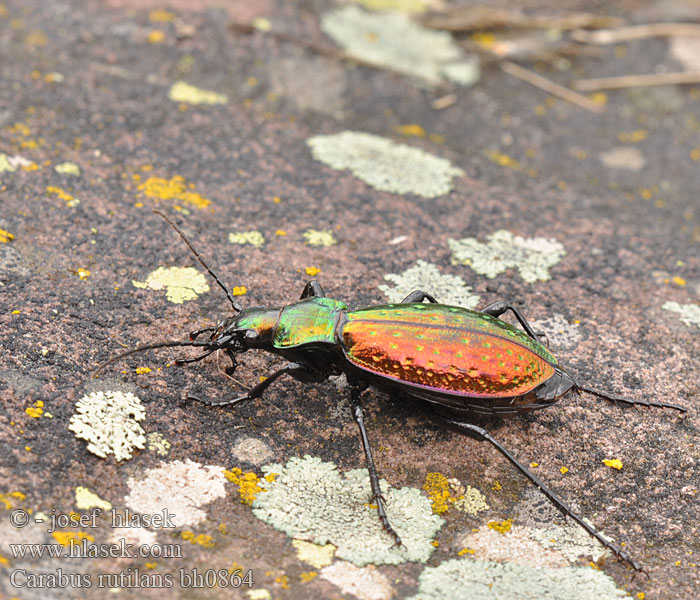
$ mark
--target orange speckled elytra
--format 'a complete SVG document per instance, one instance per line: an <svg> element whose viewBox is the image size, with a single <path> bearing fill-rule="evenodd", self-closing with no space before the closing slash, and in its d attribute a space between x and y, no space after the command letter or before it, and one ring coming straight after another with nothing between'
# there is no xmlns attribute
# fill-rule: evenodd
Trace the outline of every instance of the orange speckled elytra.
<svg viewBox="0 0 700 600"><path fill-rule="evenodd" d="M585 391L611 401L686 411L683 407L666 403L629 399L605 394L578 384L559 364L555 356L544 346L518 309L501 300L479 311L439 304L431 295L417 289L400 303L349 310L344 303L326 297L318 281L307 282L299 301L279 308L242 308L216 274L207 265L176 224L159 211L155 211L175 229L208 272L225 291L236 315L220 320L217 325L192 332L189 340L159 342L136 347L105 362L96 371L130 354L159 347L197 346L205 352L192 358L176 360L176 365L197 361L221 349L233 362L225 371L231 375L237 367L236 354L255 348L282 356L290 362L241 396L219 401L201 400L210 405L225 405L260 397L268 386L285 373L302 382L320 382L332 375L345 374L351 391L353 416L359 427L369 473L373 498L382 524L398 545L402 542L389 523L365 426L360 394L370 385L427 402L440 420L479 440L489 442L548 497L563 514L571 517L589 533L638 571L643 569L629 554L607 539L577 514L484 429L466 420L489 416L506 417L551 406L569 391ZM508 309L515 315L523 330L498 319ZM204 333L210 333L209 339L197 339Z"/></svg>

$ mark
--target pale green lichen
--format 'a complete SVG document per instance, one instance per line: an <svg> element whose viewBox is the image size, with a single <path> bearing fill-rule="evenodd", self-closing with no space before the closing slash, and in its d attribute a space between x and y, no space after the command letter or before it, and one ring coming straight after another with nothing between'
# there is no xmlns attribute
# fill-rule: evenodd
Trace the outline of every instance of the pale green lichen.
<svg viewBox="0 0 700 600"><path fill-rule="evenodd" d="M292 539L292 546L296 549L298 558L316 568L320 569L331 564L334 557L336 548L333 544L320 545L298 539Z"/></svg>
<svg viewBox="0 0 700 600"><path fill-rule="evenodd" d="M89 442L87 448L91 452L103 458L113 453L117 461L129 459L135 449L144 449L146 440L143 429L137 422L145 419L145 411L138 397L128 392L112 391L105 392L99 391L85 396L76 403L75 414L71 417L68 429L74 432L76 436Z"/></svg>
<svg viewBox="0 0 700 600"><path fill-rule="evenodd" d="M670 301L665 303L662 307L665 310L679 314L682 322L689 327L695 325L700 329L700 305L692 304L682 304Z"/></svg>
<svg viewBox="0 0 700 600"><path fill-rule="evenodd" d="M195 525L207 518L207 514L199 507L226 496L224 467L217 465L202 465L188 459L184 461L174 461L149 470L143 478L130 477L127 482L130 491L125 500L125 504L134 511L144 514L159 514L166 510L175 526Z"/></svg>
<svg viewBox="0 0 700 600"><path fill-rule="evenodd" d="M463 495L454 502L454 507L469 515L476 516L480 512L488 510L490 508L486 501L485 496L477 489L470 486L467 486Z"/></svg>
<svg viewBox="0 0 700 600"><path fill-rule="evenodd" d="M467 56L448 32L427 29L414 22L408 15L399 13L369 13L352 4L327 13L322 17L321 29L350 55L360 60L404 74L430 86L434 86L448 80L464 85L472 84L479 79L479 68L477 60Z"/></svg>
<svg viewBox="0 0 700 600"><path fill-rule="evenodd" d="M417 14L424 13L431 4L431 0L352 0L356 3L369 10L378 11L384 11L403 12L411 14Z"/></svg>
<svg viewBox="0 0 700 600"><path fill-rule="evenodd" d="M312 246L318 246L329 247L337 244L337 242L333 235L332 231L328 230L318 230L310 229L302 233L306 244Z"/></svg>
<svg viewBox="0 0 700 600"><path fill-rule="evenodd" d="M76 176L80 176L81 172L79 167L77 164L70 162L62 162L64 163L57 164L54 168L55 171L60 174L64 174Z"/></svg>
<svg viewBox="0 0 700 600"><path fill-rule="evenodd" d="M75 489L75 504L78 509L83 510L88 510L92 508L99 508L104 511L108 511L112 509L112 504L109 502L100 498L100 496L83 486L77 486Z"/></svg>
<svg viewBox="0 0 700 600"><path fill-rule="evenodd" d="M390 302L395 303L401 302L407 295L416 290L422 290L435 297L440 303L468 308L473 308L478 304L480 297L472 292L472 288L459 276L441 273L436 265L418 259L415 265L399 274L385 274L383 278L396 284L392 287L383 284L378 286L379 290L383 292Z"/></svg>
<svg viewBox="0 0 700 600"><path fill-rule="evenodd" d="M230 233L228 237L229 242L233 244L239 244L241 245L248 244L258 248L264 247L265 239L261 232L254 230L250 231Z"/></svg>
<svg viewBox="0 0 700 600"><path fill-rule="evenodd" d="M171 448L171 443L163 436L157 432L152 432L147 435L148 449L155 452L161 456L166 456Z"/></svg>
<svg viewBox="0 0 700 600"><path fill-rule="evenodd" d="M586 567L552 568L539 568L510 563L501 563L464 558L448 560L436 567L425 568L419 577L419 590L415 596L411 596L409 600L442 600L447 597L453 600L492 600L516 598L520 600L539 600L543 598L555 598L559 600L579 600L593 598L603 598L608 599L629 597L626 591L618 589L613 579L603 572Z"/></svg>
<svg viewBox="0 0 700 600"><path fill-rule="evenodd" d="M476 238L448 239L448 244L452 252L452 264L469 265L476 272L491 279L511 268L516 268L524 280L531 283L538 281L546 281L551 278L548 269L560 262L566 253L562 244L552 239L538 238L521 238L503 229L487 236L488 243L481 243Z"/></svg>
<svg viewBox="0 0 700 600"><path fill-rule="evenodd" d="M178 81L172 85L168 93L169 99L175 102L185 103L194 105L201 104L225 104L229 101L227 96L216 92L199 88L182 81Z"/></svg>
<svg viewBox="0 0 700 600"><path fill-rule="evenodd" d="M384 479L379 483L386 501L388 518L403 542L403 547L395 546L394 541L381 525L375 507L371 506L372 497L367 470L359 469L340 474L335 465L307 455L303 458L292 458L286 465L274 464L263 467L264 472L279 474L273 481L261 480L260 484L267 492L257 494L252 508L255 516L290 536L322 545L332 542L337 548L336 556L360 566L371 564L396 564L427 561L434 549L431 540L445 521L432 513L429 500L416 489L405 487L400 489L392 488Z"/></svg>
<svg viewBox="0 0 700 600"><path fill-rule="evenodd" d="M372 566L364 567L358 567L351 563L342 561L336 561L331 565L324 568L320 571L320 576L339 588L344 595L351 595L360 600L389 600L394 594L390 581L387 577Z"/></svg>
<svg viewBox="0 0 700 600"><path fill-rule="evenodd" d="M149 275L145 282L131 281L135 287L153 290L161 290L166 287L166 296L169 301L176 304L181 304L187 301L195 299L200 294L209 291L209 287L203 274L191 267L172 267L168 268L160 267Z"/></svg>
<svg viewBox="0 0 700 600"><path fill-rule="evenodd" d="M390 140L379 136L358 132L346 131L338 134L313 137L307 140L314 158L337 170L350 169L354 175L376 189L399 194L413 194L427 198L433 198L446 194L451 190L453 177L464 175L462 170L454 166L447 160L427 153L422 150L403 144L397 144Z"/></svg>
<svg viewBox="0 0 700 600"><path fill-rule="evenodd" d="M6 154L0 152L0 173L7 172L14 172L17 167L14 160Z"/></svg>

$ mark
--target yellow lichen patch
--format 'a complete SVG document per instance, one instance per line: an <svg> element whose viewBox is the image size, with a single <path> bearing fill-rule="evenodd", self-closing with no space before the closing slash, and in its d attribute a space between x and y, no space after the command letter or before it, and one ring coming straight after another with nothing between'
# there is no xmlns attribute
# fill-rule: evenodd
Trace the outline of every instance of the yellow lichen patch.
<svg viewBox="0 0 700 600"><path fill-rule="evenodd" d="M164 31L158 30L153 30L148 33L147 39L148 43L155 44L162 43L165 39L166 36Z"/></svg>
<svg viewBox="0 0 700 600"><path fill-rule="evenodd" d="M57 531L52 533L52 535L57 542L63 546L68 546L78 544L84 539L94 543L95 537L80 531Z"/></svg>
<svg viewBox="0 0 700 600"><path fill-rule="evenodd" d="M5 230L1 229L0 230L0 243L7 243L14 239L15 236L11 233Z"/></svg>
<svg viewBox="0 0 700 600"><path fill-rule="evenodd" d="M317 230L309 229L302 234L306 241L305 244L312 246L322 246L327 247L338 244L330 230Z"/></svg>
<svg viewBox="0 0 700 600"><path fill-rule="evenodd" d="M238 296L245 295L247 292L247 288L244 286L236 286L232 288L232 292L234 296Z"/></svg>
<svg viewBox="0 0 700 600"><path fill-rule="evenodd" d="M507 519L503 521L492 521L487 524L488 527L499 533L504 534L508 532L511 528L513 519Z"/></svg>
<svg viewBox="0 0 700 600"><path fill-rule="evenodd" d="M308 572L304 572L300 573L300 580L303 584L304 583L311 581L318 576L318 572L314 571L310 571Z"/></svg>
<svg viewBox="0 0 700 600"><path fill-rule="evenodd" d="M494 480L494 485L493 483L492 489L496 491L500 491L502 488L502 486L498 480Z"/></svg>
<svg viewBox="0 0 700 600"><path fill-rule="evenodd" d="M674 276L671 280L673 283L681 287L684 287L687 283L685 279L679 276ZM1 231L0 229L0 233L1 235ZM1 238L0 241L2 241Z"/></svg>
<svg viewBox="0 0 700 600"><path fill-rule="evenodd" d="M425 130L418 124L408 124L406 125L399 126L394 129L400 134L407 136L423 137L427 136Z"/></svg>
<svg viewBox="0 0 700 600"><path fill-rule="evenodd" d="M0 507L3 507L8 510L11 509L19 503L26 499L26 495L20 492L17 491L6 494L0 494Z"/></svg>
<svg viewBox="0 0 700 600"><path fill-rule="evenodd" d="M229 471L225 469L224 473L225 477L230 481L236 484L239 488L241 503L250 505L254 501L257 494L265 490L258 485L261 480L254 472L243 473L240 468L234 468ZM270 474L264 477L268 481L274 481L276 474Z"/></svg>
<svg viewBox="0 0 700 600"><path fill-rule="evenodd" d="M283 230L279 229L275 231L275 235L278 236L286 236L287 234L287 232Z"/></svg>
<svg viewBox="0 0 700 600"><path fill-rule="evenodd" d="M214 540L211 535L202 534L196 535L194 532L186 530L186 531L181 532L181 538L186 541L188 541L192 544L200 545L206 548L211 548L215 546Z"/></svg>
<svg viewBox="0 0 700 600"><path fill-rule="evenodd" d="M137 367L135 371L137 375L138 374L146 374L151 372L152 370L151 368L147 367Z"/></svg>
<svg viewBox="0 0 700 600"><path fill-rule="evenodd" d="M176 18L176 14L172 12L168 11L164 9L159 9L150 11L148 17L149 21L154 22L161 22L161 23L174 21Z"/></svg>
<svg viewBox="0 0 700 600"><path fill-rule="evenodd" d="M288 590L289 588L289 580L288 576L284 575L282 575L275 578L275 583L279 584L283 589Z"/></svg>
<svg viewBox="0 0 700 600"><path fill-rule="evenodd" d="M56 195L61 199L65 201L67 206L72 207L77 206L80 202L80 200L76 198L61 188L54 186L47 186L46 191L48 194L52 194Z"/></svg>
<svg viewBox="0 0 700 600"><path fill-rule="evenodd" d="M539 463L535 462L531 462L530 465L531 468L537 468L539 465Z"/></svg>
<svg viewBox="0 0 700 600"><path fill-rule="evenodd" d="M148 197L161 200L177 200L197 208L207 208L212 202L190 189L194 188L194 184L188 184L185 178L179 175L175 175L169 180L164 178L156 177L151 177L143 183L138 186L138 190L143 194Z"/></svg>
<svg viewBox="0 0 700 600"><path fill-rule="evenodd" d="M44 412L43 406L44 406L43 401L36 401L34 406L26 408L25 411L29 416L33 418L37 418L41 417Z"/></svg>
<svg viewBox="0 0 700 600"><path fill-rule="evenodd" d="M478 489L468 486L462 496L457 498L454 502L455 508L473 516L477 515L478 513L490 509L483 494Z"/></svg>
<svg viewBox="0 0 700 600"><path fill-rule="evenodd" d="M292 544L296 550L298 558L316 568L320 569L331 564L336 550L335 546L331 544L319 545L299 539L293 539Z"/></svg>
<svg viewBox="0 0 700 600"><path fill-rule="evenodd" d="M626 132L619 132L618 137L619 141L623 143L636 143L647 139L648 135L648 130L644 129L637 130Z"/></svg>
<svg viewBox="0 0 700 600"><path fill-rule="evenodd" d="M516 170L522 170L522 165L520 162L506 154L500 152L496 150L488 150L487 153L488 158L493 162L501 166L510 168Z"/></svg>
<svg viewBox="0 0 700 600"><path fill-rule="evenodd" d="M175 102L197 105L200 104L225 104L229 101L227 96L213 91L201 89L191 85L183 81L178 81L172 85L168 93L169 99Z"/></svg>
<svg viewBox="0 0 700 600"><path fill-rule="evenodd" d="M565 474L570 470L567 467L563 466L559 468L561 474Z"/></svg>
<svg viewBox="0 0 700 600"><path fill-rule="evenodd" d="M419 14L425 12L431 3L431 0L353 0L368 10L382 12L401 12L413 14Z"/></svg>
<svg viewBox="0 0 700 600"><path fill-rule="evenodd" d="M464 556L462 555L469 554L474 555L476 551L474 549L464 548L457 553L460 556Z"/></svg>
<svg viewBox="0 0 700 600"><path fill-rule="evenodd" d="M172 444L163 436L157 432L153 432L147 435L148 449L155 452L162 456L166 456Z"/></svg>
<svg viewBox="0 0 700 600"><path fill-rule="evenodd" d="M249 244L255 247L260 248L264 246L265 242L264 236L258 231L253 230L253 231L230 233L228 237L230 243L237 244Z"/></svg>
<svg viewBox="0 0 700 600"><path fill-rule="evenodd" d="M192 267L172 267L168 268L160 267L148 276L145 282L132 281L133 285L138 288L156 290L166 289L166 296L169 301L176 304L181 304L187 301L195 299L200 294L209 291L209 287L203 274Z"/></svg>
<svg viewBox="0 0 700 600"><path fill-rule="evenodd" d="M432 472L427 474L423 488L427 493L432 503L432 509L435 514L442 514L446 512L451 505L464 496L454 497L450 490L450 482L445 476L438 472Z"/></svg>
<svg viewBox="0 0 700 600"><path fill-rule="evenodd" d="M320 269L316 267L310 266L311 267L306 267L305 271L307 275L314 277L314 276L318 275L321 271Z"/></svg>
<svg viewBox="0 0 700 600"><path fill-rule="evenodd" d="M112 504L109 502L101 498L86 487L80 486L75 487L75 500L76 507L82 510L88 510L92 508L100 508L105 511L108 511L112 509Z"/></svg>
<svg viewBox="0 0 700 600"><path fill-rule="evenodd" d="M618 470L622 470L623 465L622 461L618 459L605 459L601 461L607 466Z"/></svg>
<svg viewBox="0 0 700 600"><path fill-rule="evenodd" d="M77 164L70 162L64 162L55 166L54 169L57 173L78 176L81 174L79 166Z"/></svg>
<svg viewBox="0 0 700 600"><path fill-rule="evenodd" d="M81 279L85 279L91 275L91 273L88 269L78 268L76 272L76 275Z"/></svg>

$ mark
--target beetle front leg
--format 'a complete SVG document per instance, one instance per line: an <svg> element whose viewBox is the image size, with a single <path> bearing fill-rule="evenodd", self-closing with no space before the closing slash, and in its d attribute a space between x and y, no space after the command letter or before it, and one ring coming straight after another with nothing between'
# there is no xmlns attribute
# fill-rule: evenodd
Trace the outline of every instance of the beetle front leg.
<svg viewBox="0 0 700 600"><path fill-rule="evenodd" d="M623 550L602 535L591 525L576 513L543 482L533 474L521 463L503 446L484 429L475 425L438 415L438 418L444 422L454 426L462 432L479 441L488 441L514 466L527 478L540 489L545 496L566 516L570 517L606 547L610 549L617 557L630 564L635 570L645 572L639 563Z"/></svg>
<svg viewBox="0 0 700 600"><path fill-rule="evenodd" d="M214 400L206 400L193 396L188 396L188 399L196 400L204 403L210 406L221 406L233 404L243 401L261 397L265 390L275 381L283 375L287 374L302 381L321 381L325 379L325 375L312 371L305 366L297 363L288 363L286 366L273 373L243 395L232 399Z"/></svg>
<svg viewBox="0 0 700 600"><path fill-rule="evenodd" d="M431 295L421 290L414 290L405 298L401 302L401 304L416 303L421 303L427 299L431 303L438 303L436 299Z"/></svg>
<svg viewBox="0 0 700 600"><path fill-rule="evenodd" d="M480 310L480 312L495 317L499 317L508 310L512 311L523 328L529 336L538 341L539 341L539 336L533 330L528 322L520 312L519 310L512 305L502 300L493 303Z"/></svg>
<svg viewBox="0 0 700 600"><path fill-rule="evenodd" d="M385 500L381 492L378 478L366 429L364 423L364 412L362 408L360 400L361 388L357 385L350 384L353 416L360 430L361 437L366 459L372 493L373 495L372 500L377 506L379 518L384 528L393 538L396 545L402 545L401 538L390 525L386 512L385 505Z"/></svg>

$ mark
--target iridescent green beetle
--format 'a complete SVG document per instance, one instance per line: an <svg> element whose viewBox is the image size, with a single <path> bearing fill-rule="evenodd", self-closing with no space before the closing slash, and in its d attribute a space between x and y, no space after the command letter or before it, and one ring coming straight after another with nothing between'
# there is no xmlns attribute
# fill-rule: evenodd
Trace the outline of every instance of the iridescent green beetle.
<svg viewBox="0 0 700 600"><path fill-rule="evenodd" d="M174 228L226 294L236 314L211 327L192 332L188 341L167 341L144 345L118 355L99 367L98 371L111 363L133 353L160 347L197 346L205 351L196 357L176 360L176 365L197 361L221 349L233 362L226 372L231 375L237 367L236 355L251 349L264 350L284 357L290 362L243 395L220 401L200 400L216 407L260 397L275 380L285 374L303 382L320 382L334 375L345 374L351 391L353 415L359 427L367 464L373 497L382 524L398 545L402 542L389 523L364 422L364 415L359 396L369 385L427 402L440 420L481 441L488 441L548 497L563 514L571 517L600 542L639 571L641 566L569 507L483 428L466 421L475 417L506 417L551 406L569 391L585 391L609 400L686 411L682 406L611 396L579 384L560 366L555 356L544 346L518 309L500 300L479 311L440 304L427 292L416 290L399 303L349 310L344 303L326 297L318 281L307 282L299 301L283 307L242 309L216 274L207 265L177 225L160 212L154 210ZM498 318L510 309L524 330L519 329ZM197 339L208 332L209 339Z"/></svg>

